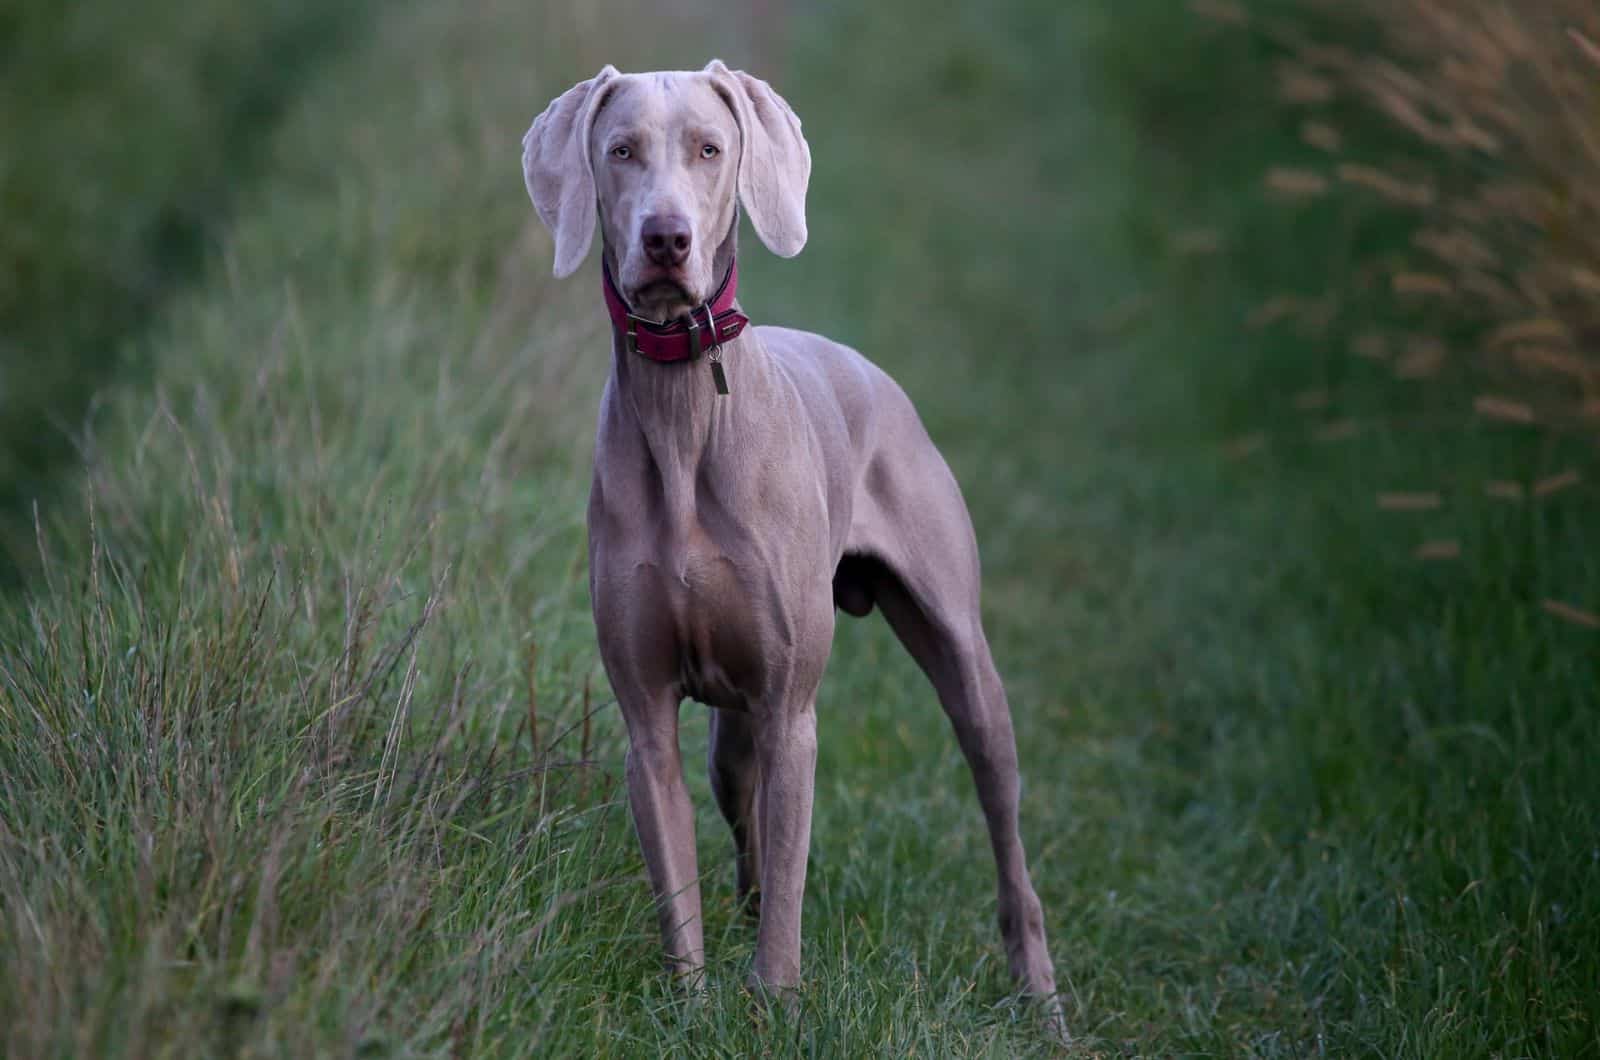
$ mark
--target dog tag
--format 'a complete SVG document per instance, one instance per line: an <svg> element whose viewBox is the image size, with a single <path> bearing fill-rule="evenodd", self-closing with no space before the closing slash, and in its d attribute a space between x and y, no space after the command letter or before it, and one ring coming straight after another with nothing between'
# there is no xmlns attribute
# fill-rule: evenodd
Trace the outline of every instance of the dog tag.
<svg viewBox="0 0 1600 1060"><path fill-rule="evenodd" d="M729 388L724 368L721 362L720 348L712 352L709 358L714 383L717 393L724 396L729 394Z"/></svg>

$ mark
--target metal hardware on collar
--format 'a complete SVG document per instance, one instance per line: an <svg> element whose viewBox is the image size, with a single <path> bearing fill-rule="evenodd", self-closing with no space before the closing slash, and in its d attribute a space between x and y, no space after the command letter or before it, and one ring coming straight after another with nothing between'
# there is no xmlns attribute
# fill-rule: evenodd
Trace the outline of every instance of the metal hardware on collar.
<svg viewBox="0 0 1600 1060"><path fill-rule="evenodd" d="M704 303L703 307L707 315L707 326L711 333L712 344L711 345L713 350L720 346L721 342L716 323L716 316L709 302Z"/></svg>
<svg viewBox="0 0 1600 1060"><path fill-rule="evenodd" d="M711 332L712 344L710 348L709 361L716 391L721 397L729 394L729 387L721 358L721 338L718 331L715 315L709 302L704 305L707 316L708 327Z"/></svg>
<svg viewBox="0 0 1600 1060"><path fill-rule="evenodd" d="M730 392L728 383L721 357L721 348L718 346L713 348L709 358L715 389L719 396L726 396Z"/></svg>

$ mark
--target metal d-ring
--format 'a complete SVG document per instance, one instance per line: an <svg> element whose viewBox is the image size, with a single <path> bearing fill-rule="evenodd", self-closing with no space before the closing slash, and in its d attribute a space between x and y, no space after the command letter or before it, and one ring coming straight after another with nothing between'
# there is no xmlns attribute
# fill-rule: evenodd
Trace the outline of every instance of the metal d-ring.
<svg viewBox="0 0 1600 1060"><path fill-rule="evenodd" d="M718 331L714 312L711 305L708 300L703 307L707 316L707 327L711 334L711 349L714 351L720 347L721 341Z"/></svg>

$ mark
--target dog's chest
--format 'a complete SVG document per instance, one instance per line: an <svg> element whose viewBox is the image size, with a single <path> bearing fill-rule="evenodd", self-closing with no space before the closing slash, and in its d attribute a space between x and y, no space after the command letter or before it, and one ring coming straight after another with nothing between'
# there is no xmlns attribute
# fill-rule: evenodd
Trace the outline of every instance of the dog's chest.
<svg viewBox="0 0 1600 1060"><path fill-rule="evenodd" d="M591 558L596 619L608 670L621 670L647 689L669 684L686 697L730 710L753 708L785 684L796 660L826 651L831 641L831 570L824 491L815 483L810 463L779 459L749 439L759 433L748 424L721 424L707 447L680 452L665 441L621 431L609 437L604 430L590 512Z"/></svg>
<svg viewBox="0 0 1600 1060"><path fill-rule="evenodd" d="M598 600L600 593L621 591L630 598L620 607L634 612L640 625L656 627L657 636L650 639L671 657L660 661L686 697L724 709L743 710L762 695L767 682L766 667L773 662L774 634L783 625L783 601L774 598L769 580L751 564L737 559L698 526L690 533L651 543L648 559L633 566L633 576L615 581L604 590L597 586L597 607L608 607L614 602Z"/></svg>

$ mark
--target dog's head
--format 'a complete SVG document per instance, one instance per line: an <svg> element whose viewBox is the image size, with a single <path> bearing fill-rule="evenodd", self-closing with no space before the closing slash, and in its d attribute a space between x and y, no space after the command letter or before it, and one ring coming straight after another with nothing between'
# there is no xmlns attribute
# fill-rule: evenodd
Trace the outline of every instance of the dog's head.
<svg viewBox="0 0 1600 1060"><path fill-rule="evenodd" d="M555 244L554 272L563 278L576 270L588 254L598 211L606 256L621 294L635 313L654 320L670 320L709 299L721 277L714 274L716 251L733 232L736 199L742 203L763 243L778 256L794 257L806 242L805 197L811 160L799 121L786 102L764 82L714 59L703 71L623 75L609 65L552 101L524 136L523 166L528 191Z"/></svg>

